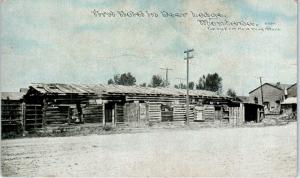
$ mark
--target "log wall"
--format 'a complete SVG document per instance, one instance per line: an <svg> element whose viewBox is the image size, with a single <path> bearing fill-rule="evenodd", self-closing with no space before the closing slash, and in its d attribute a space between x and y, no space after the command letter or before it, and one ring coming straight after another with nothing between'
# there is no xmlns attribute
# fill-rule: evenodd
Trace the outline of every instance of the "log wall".
<svg viewBox="0 0 300 178"><path fill-rule="evenodd" d="M150 102L148 103L147 104L147 109L149 122L154 123L156 123L161 122L162 118L161 113L161 103L157 102Z"/></svg>
<svg viewBox="0 0 300 178"><path fill-rule="evenodd" d="M28 130L38 128L42 128L43 122L43 113L42 106L37 104L26 104L25 115L25 130Z"/></svg>
<svg viewBox="0 0 300 178"><path fill-rule="evenodd" d="M84 121L87 123L102 123L103 117L103 105L101 104L89 104L86 106L82 108L84 109L82 109Z"/></svg>
<svg viewBox="0 0 300 178"><path fill-rule="evenodd" d="M215 118L215 110L214 105L204 105L203 116L205 121L210 122L214 122Z"/></svg>
<svg viewBox="0 0 300 178"><path fill-rule="evenodd" d="M14 100L7 101L3 101L2 99L1 106L1 124L2 132L15 131L20 130L18 129L23 129L24 123L23 124L24 110L24 105L19 101L12 101Z"/></svg>
<svg viewBox="0 0 300 178"><path fill-rule="evenodd" d="M115 106L115 121L117 125L120 124L124 124L124 107L125 107L124 105L120 103L116 103Z"/></svg>
<svg viewBox="0 0 300 178"><path fill-rule="evenodd" d="M46 125L59 124L64 124L69 122L69 107L68 107L51 106L46 108L45 119L45 123Z"/></svg>

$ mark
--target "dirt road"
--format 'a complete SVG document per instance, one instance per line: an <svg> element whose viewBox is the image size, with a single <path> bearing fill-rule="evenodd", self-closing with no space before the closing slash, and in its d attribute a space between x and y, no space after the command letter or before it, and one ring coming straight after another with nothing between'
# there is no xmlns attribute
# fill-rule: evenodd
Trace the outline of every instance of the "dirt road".
<svg viewBox="0 0 300 178"><path fill-rule="evenodd" d="M97 135L73 137L39 138L31 138L2 141L2 175L7 176L127 176L250 176L255 177L259 176L268 177L296 176L296 143L297 135L295 122L284 126L280 126L253 128L214 128L194 130L172 130L130 134Z"/></svg>

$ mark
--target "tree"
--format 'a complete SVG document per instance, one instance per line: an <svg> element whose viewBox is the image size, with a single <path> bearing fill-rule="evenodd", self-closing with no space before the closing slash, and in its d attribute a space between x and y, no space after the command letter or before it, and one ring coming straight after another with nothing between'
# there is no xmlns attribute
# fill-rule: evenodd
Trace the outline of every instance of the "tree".
<svg viewBox="0 0 300 178"><path fill-rule="evenodd" d="M114 79L110 79L108 80L108 84L112 84L121 85L130 86L135 85L136 79L129 71L128 73L124 73L120 75L114 75L114 77L113 77Z"/></svg>
<svg viewBox="0 0 300 178"><path fill-rule="evenodd" d="M220 93L222 92L222 78L217 74L219 73L216 73L212 74L207 74L207 76L204 75L200 78L199 79L198 83L196 87L196 89L200 89L207 90Z"/></svg>
<svg viewBox="0 0 300 178"><path fill-rule="evenodd" d="M174 85L175 88L180 89L185 89L186 87L186 85L185 85L181 83L177 85Z"/></svg>
<svg viewBox="0 0 300 178"><path fill-rule="evenodd" d="M145 82L139 85L142 87L146 87L147 85Z"/></svg>
<svg viewBox="0 0 300 178"><path fill-rule="evenodd" d="M159 75L153 75L152 78L151 82L151 86L154 87L164 86L164 83L162 77Z"/></svg>
<svg viewBox="0 0 300 178"><path fill-rule="evenodd" d="M236 97L237 96L235 91L233 89L229 88L227 91L227 95L232 97Z"/></svg>
<svg viewBox="0 0 300 178"><path fill-rule="evenodd" d="M108 82L108 84L114 84L114 83L113 79L109 79Z"/></svg>
<svg viewBox="0 0 300 178"><path fill-rule="evenodd" d="M198 84L196 85L196 89L202 90L200 89L204 90L207 88L205 88L206 78L204 74L203 76L199 78Z"/></svg>
<svg viewBox="0 0 300 178"><path fill-rule="evenodd" d="M177 85L174 85L175 88L180 89L186 89L186 85L181 83ZM189 82L189 89L193 90L195 85L194 82Z"/></svg>
<svg viewBox="0 0 300 178"><path fill-rule="evenodd" d="M189 82L189 89L193 90L194 88L194 84L195 86L194 82Z"/></svg>

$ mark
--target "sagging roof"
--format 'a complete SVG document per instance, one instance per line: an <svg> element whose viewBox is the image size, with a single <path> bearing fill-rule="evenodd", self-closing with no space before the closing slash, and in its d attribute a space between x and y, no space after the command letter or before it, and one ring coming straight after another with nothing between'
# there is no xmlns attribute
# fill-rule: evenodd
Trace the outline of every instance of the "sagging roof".
<svg viewBox="0 0 300 178"><path fill-rule="evenodd" d="M22 100L25 93L19 92L1 92L1 99L4 100Z"/></svg>
<svg viewBox="0 0 300 178"><path fill-rule="evenodd" d="M95 85L75 84L63 84L53 83L49 84L38 83L30 85L30 88L35 90L43 94L87 94L91 93L96 94L127 94L150 95L166 95L181 96L186 95L186 90L183 89L167 88L160 87L156 88L149 87L133 86L113 85L93 84ZM189 95L192 96L199 96L216 97L229 98L231 97L219 95L214 92L205 90L190 90Z"/></svg>
<svg viewBox="0 0 300 178"><path fill-rule="evenodd" d="M286 99L280 104L284 104L282 105L287 104L297 104L297 97L291 97Z"/></svg>
<svg viewBox="0 0 300 178"><path fill-rule="evenodd" d="M259 107L263 107L263 105L257 103L251 102L249 97L247 96L237 96L236 98L241 102L244 104L249 105L257 105Z"/></svg>
<svg viewBox="0 0 300 178"><path fill-rule="evenodd" d="M250 103L250 100L248 96L237 96L237 99L244 103Z"/></svg>

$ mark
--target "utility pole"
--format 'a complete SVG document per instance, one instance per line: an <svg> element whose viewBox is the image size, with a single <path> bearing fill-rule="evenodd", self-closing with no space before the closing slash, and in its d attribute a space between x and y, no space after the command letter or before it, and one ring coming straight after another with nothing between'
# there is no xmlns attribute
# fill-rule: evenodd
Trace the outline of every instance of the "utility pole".
<svg viewBox="0 0 300 178"><path fill-rule="evenodd" d="M261 91L261 98L262 104L264 108L264 104L263 93L262 82L262 78L260 75L259 80L260 78L260 83L261 87L260 85ZM263 107L263 116L265 117L265 111Z"/></svg>
<svg viewBox="0 0 300 178"><path fill-rule="evenodd" d="M173 69L169 68L159 68L166 71L166 80L165 87L168 86L168 71Z"/></svg>
<svg viewBox="0 0 300 178"><path fill-rule="evenodd" d="M192 59L193 57L193 56L189 54L195 50L193 49L188 49L183 52L186 53L186 57L184 58L187 62L187 73L186 84L187 82L186 87L186 124L189 125L189 59Z"/></svg>
<svg viewBox="0 0 300 178"><path fill-rule="evenodd" d="M180 81L180 89L182 89L183 83L181 82L187 79L184 78L175 78Z"/></svg>

